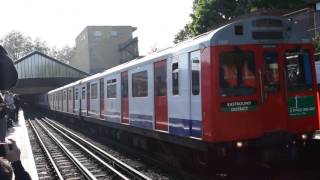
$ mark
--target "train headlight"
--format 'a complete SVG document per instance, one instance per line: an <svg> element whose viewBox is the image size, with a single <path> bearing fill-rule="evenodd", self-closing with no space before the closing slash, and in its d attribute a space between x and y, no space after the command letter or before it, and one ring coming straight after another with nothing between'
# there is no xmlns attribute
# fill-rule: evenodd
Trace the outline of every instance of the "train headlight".
<svg viewBox="0 0 320 180"><path fill-rule="evenodd" d="M306 134L302 134L301 137L304 141L305 140L308 138L308 135Z"/></svg>
<svg viewBox="0 0 320 180"><path fill-rule="evenodd" d="M242 141L238 141L236 144L237 149L238 148L242 148L244 144Z"/></svg>

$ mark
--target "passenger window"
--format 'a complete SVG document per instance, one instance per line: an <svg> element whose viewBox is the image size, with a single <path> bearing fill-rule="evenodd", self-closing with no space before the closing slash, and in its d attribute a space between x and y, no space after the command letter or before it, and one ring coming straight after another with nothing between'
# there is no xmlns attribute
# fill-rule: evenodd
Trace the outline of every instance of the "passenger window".
<svg viewBox="0 0 320 180"><path fill-rule="evenodd" d="M128 98L128 76L127 75L124 75L123 74L121 83L122 97L126 98L127 96Z"/></svg>
<svg viewBox="0 0 320 180"><path fill-rule="evenodd" d="M166 67L164 66L159 67L155 68L155 81L156 85L155 83L156 91L155 89L156 96L166 96L167 89L166 78Z"/></svg>
<svg viewBox="0 0 320 180"><path fill-rule="evenodd" d="M108 80L107 83L107 98L116 98L116 79L111 79L113 80Z"/></svg>
<svg viewBox="0 0 320 180"><path fill-rule="evenodd" d="M76 89L75 92L75 100L78 100L78 89Z"/></svg>
<svg viewBox="0 0 320 180"><path fill-rule="evenodd" d="M195 95L199 95L200 91L200 64L198 59L193 59L192 62L191 71L192 69L192 94Z"/></svg>
<svg viewBox="0 0 320 180"><path fill-rule="evenodd" d="M85 93L85 87L82 87L82 99L85 99L86 98Z"/></svg>
<svg viewBox="0 0 320 180"><path fill-rule="evenodd" d="M275 52L268 52L264 53L264 71L265 69L264 77L264 86L266 91L270 92L274 92L279 90L279 69L278 58L278 54Z"/></svg>
<svg viewBox="0 0 320 180"><path fill-rule="evenodd" d="M68 90L68 99L71 100L72 100L72 91L70 90Z"/></svg>
<svg viewBox="0 0 320 180"><path fill-rule="evenodd" d="M232 96L251 95L255 94L256 90L256 77L255 62L254 53L251 51L244 51L236 50L238 51L224 52L220 56L220 92L221 96Z"/></svg>
<svg viewBox="0 0 320 180"><path fill-rule="evenodd" d="M147 71L143 71L141 72L133 73L132 76L132 96L135 97L147 97L148 95L148 78Z"/></svg>
<svg viewBox="0 0 320 180"><path fill-rule="evenodd" d="M97 89L98 91L97 87L97 83L91 84L91 88L90 86L91 92L91 99L97 99Z"/></svg>
<svg viewBox="0 0 320 180"><path fill-rule="evenodd" d="M172 65L172 91L173 95L178 95L179 93L179 67L178 62L174 63Z"/></svg>
<svg viewBox="0 0 320 180"><path fill-rule="evenodd" d="M308 90L312 90L312 73L310 60L310 56L309 52L305 51L298 51L294 50L296 51L288 51L285 53L286 63L286 78L288 91L297 91Z"/></svg>

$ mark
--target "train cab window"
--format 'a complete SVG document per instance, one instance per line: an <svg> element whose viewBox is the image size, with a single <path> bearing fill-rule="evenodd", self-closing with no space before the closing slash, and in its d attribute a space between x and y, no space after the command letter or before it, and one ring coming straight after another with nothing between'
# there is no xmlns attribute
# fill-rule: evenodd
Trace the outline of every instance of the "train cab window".
<svg viewBox="0 0 320 180"><path fill-rule="evenodd" d="M98 90L97 83L93 83L95 84L91 84L90 88L91 92L90 96L91 94L91 99L97 99Z"/></svg>
<svg viewBox="0 0 320 180"><path fill-rule="evenodd" d="M237 51L223 52L220 56L220 92L221 96L232 96L251 95L255 94L257 85L256 78L256 73L254 53L251 51L245 51L235 50Z"/></svg>
<svg viewBox="0 0 320 180"><path fill-rule="evenodd" d="M264 53L264 71L265 69L264 76L264 86L266 91L270 92L274 92L279 90L279 69L278 58L278 54L274 52L268 52Z"/></svg>
<svg viewBox="0 0 320 180"><path fill-rule="evenodd" d="M135 97L147 97L148 95L148 78L147 71L140 71L142 72L133 73L132 76L132 96Z"/></svg>
<svg viewBox="0 0 320 180"><path fill-rule="evenodd" d="M174 63L172 65L172 91L173 95L178 95L179 93L179 67L178 62Z"/></svg>
<svg viewBox="0 0 320 180"><path fill-rule="evenodd" d="M191 66L192 74L192 94L195 95L199 95L200 89L200 63L198 59L193 59L192 62L192 68Z"/></svg>
<svg viewBox="0 0 320 180"><path fill-rule="evenodd" d="M82 87L82 97L80 97L84 100L86 98L86 94L85 91L86 91L85 87Z"/></svg>
<svg viewBox="0 0 320 180"><path fill-rule="evenodd" d="M287 87L288 91L312 90L312 74L310 58L310 53L307 51L298 51L294 50L296 51L288 51L285 53L286 65L286 75Z"/></svg>
<svg viewBox="0 0 320 180"><path fill-rule="evenodd" d="M116 87L116 79L110 79L112 80L107 80L107 98L116 98L117 94Z"/></svg>

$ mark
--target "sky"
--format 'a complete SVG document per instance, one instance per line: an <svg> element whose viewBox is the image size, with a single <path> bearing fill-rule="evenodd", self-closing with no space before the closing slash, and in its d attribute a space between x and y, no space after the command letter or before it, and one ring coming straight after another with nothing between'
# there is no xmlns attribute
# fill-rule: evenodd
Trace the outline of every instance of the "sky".
<svg viewBox="0 0 320 180"><path fill-rule="evenodd" d="M140 55L144 55L151 51L151 47L164 48L173 44L174 37L191 19L189 15L192 13L192 4L193 0L49 0L8 0L1 2L1 12L2 16L0 28L0 36L1 38L12 30L17 30L33 38L39 38L44 41L50 46L55 46L60 48L66 45L74 46L76 37L86 26L95 25L108 25L112 26L123 25L127 25L137 27L134 37L138 36L139 42L139 51Z"/></svg>

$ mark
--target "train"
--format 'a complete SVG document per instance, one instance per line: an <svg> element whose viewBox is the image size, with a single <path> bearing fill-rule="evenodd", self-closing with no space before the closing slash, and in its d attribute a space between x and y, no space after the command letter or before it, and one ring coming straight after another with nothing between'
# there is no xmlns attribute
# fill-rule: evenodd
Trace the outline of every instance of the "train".
<svg viewBox="0 0 320 180"><path fill-rule="evenodd" d="M117 136L126 133L139 137L167 143L199 151L212 152L224 152L228 149L233 149L249 147L281 145L286 146L306 141L312 137L312 133L319 129L319 94L317 90L316 74L313 54L314 50L311 39L303 29L297 23L282 17L270 15L256 15L237 19L227 23L213 30L170 47L148 55L140 59L136 59L53 90L44 95L41 99L42 106L46 107L53 112L77 118L73 123L79 123L84 121L111 128L117 132Z"/></svg>

